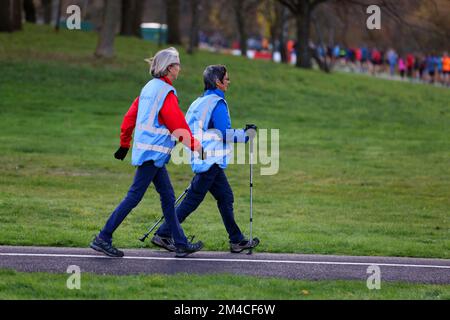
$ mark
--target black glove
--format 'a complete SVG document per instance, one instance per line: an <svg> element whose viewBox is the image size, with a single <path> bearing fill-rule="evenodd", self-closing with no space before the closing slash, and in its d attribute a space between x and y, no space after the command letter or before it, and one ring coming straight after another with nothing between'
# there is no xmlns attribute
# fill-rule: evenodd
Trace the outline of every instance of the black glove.
<svg viewBox="0 0 450 320"><path fill-rule="evenodd" d="M246 131L250 129L252 129L256 131L257 131L257 126L253 124L246 124L246 126L244 130Z"/></svg>
<svg viewBox="0 0 450 320"><path fill-rule="evenodd" d="M129 148L122 147L118 147L120 148L114 153L114 157L119 160L120 160L124 161L123 160L126 156L128 152Z"/></svg>

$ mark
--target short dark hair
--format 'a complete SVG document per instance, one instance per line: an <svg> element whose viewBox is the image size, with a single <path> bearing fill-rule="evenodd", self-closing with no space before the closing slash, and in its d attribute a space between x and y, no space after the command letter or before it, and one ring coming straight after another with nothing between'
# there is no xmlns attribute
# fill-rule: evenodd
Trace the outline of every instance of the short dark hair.
<svg viewBox="0 0 450 320"><path fill-rule="evenodd" d="M216 82L218 79L221 83L222 82L227 71L226 67L223 65L211 65L207 67L206 67L203 73L204 84L205 86L205 90L211 90L216 89Z"/></svg>

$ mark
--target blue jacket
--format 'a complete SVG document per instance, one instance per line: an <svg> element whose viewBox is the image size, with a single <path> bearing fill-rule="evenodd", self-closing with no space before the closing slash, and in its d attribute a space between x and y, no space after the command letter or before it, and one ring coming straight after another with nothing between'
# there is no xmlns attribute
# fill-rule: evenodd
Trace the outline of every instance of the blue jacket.
<svg viewBox="0 0 450 320"><path fill-rule="evenodd" d="M186 113L186 120L194 136L200 141L207 157L204 161L200 159L191 152L191 166L194 173L199 173L207 171L214 164L218 164L222 169L226 169L232 154L232 142L246 142L248 139L243 129L232 129L230 116L224 94L220 89L208 90L200 97L193 102Z"/></svg>
<svg viewBox="0 0 450 320"><path fill-rule="evenodd" d="M213 111L211 118L208 125L208 129L216 129L221 132L225 142L248 142L249 137L245 135L245 131L242 129L232 129L231 124L231 120L229 114L227 105L225 101L225 97L224 92L219 89L213 90L206 90L202 96L206 96L214 94L222 98L224 100L219 100Z"/></svg>

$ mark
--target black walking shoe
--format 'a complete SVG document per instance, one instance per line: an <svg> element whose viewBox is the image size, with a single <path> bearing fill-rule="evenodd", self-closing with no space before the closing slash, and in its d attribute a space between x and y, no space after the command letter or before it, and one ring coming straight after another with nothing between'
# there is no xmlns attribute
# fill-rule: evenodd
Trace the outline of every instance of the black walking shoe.
<svg viewBox="0 0 450 320"><path fill-rule="evenodd" d="M152 243L157 246L172 252L176 251L176 248L173 239L170 237L165 237L155 234L151 240Z"/></svg>
<svg viewBox="0 0 450 320"><path fill-rule="evenodd" d="M239 253L243 251L248 249L252 249L256 247L260 242L260 240L259 239L255 237L252 242L251 240L245 239L238 243L231 243L230 241L230 251L233 253Z"/></svg>
<svg viewBox="0 0 450 320"><path fill-rule="evenodd" d="M203 247L204 246L202 242L200 241L195 243L189 243L188 241L187 245L180 247L176 248L176 257L185 257L190 254L201 250Z"/></svg>
<svg viewBox="0 0 450 320"><path fill-rule="evenodd" d="M107 242L97 236L95 236L94 240L91 242L90 247L95 250L103 253L109 256L114 257L123 257L124 253L113 246L112 243Z"/></svg>

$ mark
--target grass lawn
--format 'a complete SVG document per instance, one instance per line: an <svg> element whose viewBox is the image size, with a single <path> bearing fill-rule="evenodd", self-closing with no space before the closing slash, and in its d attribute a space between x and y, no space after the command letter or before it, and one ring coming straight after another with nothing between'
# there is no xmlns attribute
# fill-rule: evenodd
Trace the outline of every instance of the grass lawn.
<svg viewBox="0 0 450 320"><path fill-rule="evenodd" d="M232 84L227 94L234 127L241 127L250 121L262 128L280 128L280 166L278 175L267 176L254 175L254 232L262 241L259 251L334 254L405 256L450 258L450 90L428 86L393 82L346 74L327 75L314 71L302 71L288 66L202 52L190 57L181 49L182 73L175 84L184 112L192 100L202 92L201 70L208 64L223 63L229 67ZM122 163L111 156L118 146L121 118L150 76L143 59L158 49L148 42L122 37L117 38L117 59L99 62L91 57L97 39L93 33L65 31L55 34L47 28L25 25L25 32L0 35L0 119L2 129L0 163L0 244L86 246L125 194L133 179L134 169L129 163L130 155ZM227 250L227 236L212 196L208 195L203 204L184 224L187 234L192 233L205 242L207 250ZM159 197L152 186L142 202L125 221L114 236L118 247L139 247L138 237L160 214ZM226 171L234 191L236 219L244 231L248 233L248 165L232 165ZM181 193L193 175L188 165L177 166L171 163L168 167L176 193Z"/></svg>
<svg viewBox="0 0 450 320"><path fill-rule="evenodd" d="M274 252L450 258L450 90L430 86L388 81L352 74L325 74L267 62L202 52L189 57L181 47L182 72L175 84L183 112L202 91L202 71L206 65L221 63L228 66L231 83L227 98L234 127L243 127L247 123L255 123L261 128L280 129L280 165L278 175L262 176L258 171L266 165L257 165L254 172L254 234L262 240L258 252ZM0 146L0 245L33 245L86 247L127 192L135 170L130 164L130 154L122 163L112 157L119 144L120 126L124 113L150 77L144 60L159 49L153 44L132 38L118 37L116 41L116 59L100 62L92 57L97 39L95 33L61 30L58 35L47 27L26 24L22 32L0 35ZM227 236L213 198L209 194L200 207L183 225L187 234L193 234L205 243L205 250L228 250ZM137 240L161 214L158 195L152 186L141 203L116 231L114 241L119 248L148 247ZM226 171L235 196L235 217L242 230L247 234L249 212L248 165L232 165ZM44 296L42 286L53 278L62 280L65 276L43 275L4 274L1 281L32 281L32 287L0 294L25 297L35 290ZM329 293L314 293L315 288L328 288L337 295L360 290L362 298L377 298L362 285L346 282L311 283L311 297L322 298ZM129 277L125 280L88 276L94 287L92 295L85 291L63 294L101 296L109 290L98 288L101 283L112 287L119 280L126 291L127 283L162 281L165 277ZM269 284L276 283L274 298L292 294L299 299L306 282L255 279L250 285L265 284L266 288L261 297L272 290ZM168 167L176 193L181 194L193 175L188 165L177 166L171 163ZM215 287L232 280L245 286L244 277L198 277ZM137 297L146 286L140 286L128 297ZM187 279L181 275L170 279L179 284ZM427 298L427 289L417 291L418 297ZM158 294L162 297L168 292L162 285ZM398 285L406 292L416 286ZM210 296L223 297L217 292Z"/></svg>
<svg viewBox="0 0 450 320"><path fill-rule="evenodd" d="M262 300L266 299L283 300L334 299L340 300L371 299L395 299L410 300L426 299L441 300L450 299L450 287L443 285L410 284L397 282L382 282L380 290L368 290L365 281L303 281L269 278L260 278L243 276L219 275L204 276L181 274L172 276L154 275L114 276L104 276L81 273L80 290L75 289L69 290L66 285L69 274L27 273L20 273L8 270L0 270L0 299L123 299L192 300L203 299L210 300L214 299L227 300Z"/></svg>

